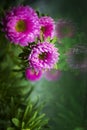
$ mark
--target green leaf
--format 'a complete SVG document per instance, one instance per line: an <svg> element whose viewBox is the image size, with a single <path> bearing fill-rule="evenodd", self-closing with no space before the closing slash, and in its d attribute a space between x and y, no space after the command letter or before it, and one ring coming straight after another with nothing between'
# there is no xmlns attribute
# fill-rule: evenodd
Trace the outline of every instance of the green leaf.
<svg viewBox="0 0 87 130"><path fill-rule="evenodd" d="M50 42L51 39L49 38L51 37L47 37L46 41L49 42Z"/></svg>
<svg viewBox="0 0 87 130"><path fill-rule="evenodd" d="M57 37L54 37L51 42L53 44L57 41Z"/></svg>
<svg viewBox="0 0 87 130"><path fill-rule="evenodd" d="M27 116L28 114L29 116L29 110L30 106L29 104L26 108L23 118L23 120L25 120Z"/></svg>
<svg viewBox="0 0 87 130"><path fill-rule="evenodd" d="M9 127L8 126L7 130L15 130L15 128Z"/></svg>
<svg viewBox="0 0 87 130"><path fill-rule="evenodd" d="M29 123L30 123L35 120L35 119L37 116L38 112L36 111L29 121Z"/></svg>
<svg viewBox="0 0 87 130"><path fill-rule="evenodd" d="M37 119L39 119L39 120L44 118L45 116L45 114L40 115Z"/></svg>
<svg viewBox="0 0 87 130"><path fill-rule="evenodd" d="M20 121L16 118L12 118L12 121L15 126L19 127L20 125Z"/></svg>
<svg viewBox="0 0 87 130"><path fill-rule="evenodd" d="M56 69L58 69L58 65L56 63L54 66L54 69L58 70Z"/></svg>
<svg viewBox="0 0 87 130"><path fill-rule="evenodd" d="M28 128L24 129L21 130L32 130Z"/></svg>
<svg viewBox="0 0 87 130"><path fill-rule="evenodd" d="M22 122L22 129L25 125L25 122Z"/></svg>
<svg viewBox="0 0 87 130"><path fill-rule="evenodd" d="M36 12L39 18L40 16L41 18L41 13L39 9L37 7Z"/></svg>

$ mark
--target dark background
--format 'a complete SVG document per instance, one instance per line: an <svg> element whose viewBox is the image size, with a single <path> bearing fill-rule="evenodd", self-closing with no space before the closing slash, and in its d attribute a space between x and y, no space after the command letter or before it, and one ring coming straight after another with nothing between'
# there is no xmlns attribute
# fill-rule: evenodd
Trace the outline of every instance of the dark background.
<svg viewBox="0 0 87 130"><path fill-rule="evenodd" d="M50 126L50 130L87 130L87 84L87 73L83 71L82 71L77 75L72 72L68 71L63 71L60 79L56 81L46 81L43 77L42 80L37 82L38 83L31 83L35 85L35 88L32 94L32 100L36 99L38 96L39 98L40 103L45 102L45 107L43 111L47 114L48 117L50 117L49 126ZM0 2L0 8L2 8L6 9L11 6L14 6L20 4L29 5L36 9L40 10L43 13L48 14L54 18L56 20L59 18L67 18L72 20L76 25L79 32L83 32L85 33L85 37L87 37L87 0L13 0L15 1L9 0L4 0ZM84 43L84 38L83 41Z"/></svg>

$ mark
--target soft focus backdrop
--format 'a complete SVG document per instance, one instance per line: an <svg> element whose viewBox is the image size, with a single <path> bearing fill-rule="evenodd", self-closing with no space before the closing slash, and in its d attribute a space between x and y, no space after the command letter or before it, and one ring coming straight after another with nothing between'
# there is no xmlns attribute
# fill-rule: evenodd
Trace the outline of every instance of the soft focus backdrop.
<svg viewBox="0 0 87 130"><path fill-rule="evenodd" d="M58 79L50 81L49 81L44 77L39 81L30 83L34 86L34 89L31 95L31 100L33 101L39 99L39 104L43 103L44 101L45 106L43 110L50 119L49 122L50 130L87 130L87 68L86 70L82 70L78 72L68 71L61 70L61 75L56 78ZM85 0L81 1L83 0L14 0L13 2L10 0L7 1L5 0L0 2L0 9L9 7L21 4L27 5L27 4L31 6L35 9L39 10L43 13L47 14L54 18L56 22L59 18L64 18L72 20L75 23L77 32L78 33L80 32L85 34L81 40L81 44L85 44L87 48L87 43L86 39L87 35L87 1ZM75 42L79 42L79 39L75 39L78 40ZM9 64L9 58L8 61L6 64ZM0 38L1 41L4 41L2 40L4 39ZM1 51L0 53L5 53ZM65 42L65 44L69 44L67 43ZM3 44L8 44L6 43L5 43ZM2 46L1 50L3 48ZM87 52L86 55L87 57Z"/></svg>

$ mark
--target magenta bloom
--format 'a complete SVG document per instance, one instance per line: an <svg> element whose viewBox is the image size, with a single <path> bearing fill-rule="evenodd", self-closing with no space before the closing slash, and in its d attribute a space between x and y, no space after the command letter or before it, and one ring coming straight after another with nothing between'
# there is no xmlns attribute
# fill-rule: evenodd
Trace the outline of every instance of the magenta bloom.
<svg viewBox="0 0 87 130"><path fill-rule="evenodd" d="M46 40L47 37L53 38L54 34L55 26L54 20L50 17L46 16L44 16L40 18L40 22L41 30L43 34L43 36Z"/></svg>
<svg viewBox="0 0 87 130"><path fill-rule="evenodd" d="M69 37L73 37L75 32L75 28L72 22L70 21L65 20L61 19L60 18L56 24L56 29L55 27L56 32L56 36L59 38Z"/></svg>
<svg viewBox="0 0 87 130"><path fill-rule="evenodd" d="M54 46L55 45L47 42L41 42L43 43L39 43L32 49L31 54L30 53L28 60L29 58L29 63L32 68L38 68L39 70L43 70L52 69L57 62L59 58L59 53L57 51L59 50Z"/></svg>
<svg viewBox="0 0 87 130"><path fill-rule="evenodd" d="M49 81L53 81L58 80L61 76L61 71L53 69L51 70L46 71L44 75L47 80Z"/></svg>
<svg viewBox="0 0 87 130"><path fill-rule="evenodd" d="M18 44L22 46L27 46L28 44L29 43L34 42L37 36L39 36L40 30L39 18L38 17L36 13L31 7L27 6L17 6L19 7L15 7L7 13L3 21L3 24L4 30L6 33L6 37L12 42L14 42L14 44Z"/></svg>
<svg viewBox="0 0 87 130"><path fill-rule="evenodd" d="M39 72L37 69L37 71L33 69L27 68L25 72L26 79L32 81L36 81L40 79L42 75L42 73L39 69Z"/></svg>

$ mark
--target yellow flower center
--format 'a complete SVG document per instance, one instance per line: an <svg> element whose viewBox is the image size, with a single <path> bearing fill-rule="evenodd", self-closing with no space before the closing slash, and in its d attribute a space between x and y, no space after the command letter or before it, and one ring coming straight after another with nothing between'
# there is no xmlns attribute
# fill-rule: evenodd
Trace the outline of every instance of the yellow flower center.
<svg viewBox="0 0 87 130"><path fill-rule="evenodd" d="M24 32L26 30L26 26L25 21L21 20L19 20L16 25L15 28L17 32Z"/></svg>
<svg viewBox="0 0 87 130"><path fill-rule="evenodd" d="M47 54L48 53L42 52L44 53L39 54L39 58L40 60L44 60L46 58Z"/></svg>
<svg viewBox="0 0 87 130"><path fill-rule="evenodd" d="M45 27L43 26L42 25L41 30L44 34L45 30Z"/></svg>

